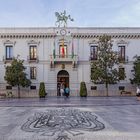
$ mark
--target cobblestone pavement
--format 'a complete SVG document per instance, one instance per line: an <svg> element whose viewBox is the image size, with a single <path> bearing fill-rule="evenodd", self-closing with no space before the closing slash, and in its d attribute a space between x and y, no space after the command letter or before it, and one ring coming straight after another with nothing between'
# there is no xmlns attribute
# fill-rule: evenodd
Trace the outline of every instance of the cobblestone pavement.
<svg viewBox="0 0 140 140"><path fill-rule="evenodd" d="M0 99L0 140L140 140L140 101L136 101L136 97L91 97L85 98L71 97L67 99L62 97L58 98L50 97L46 99L36 99L38 98L30 99Z"/></svg>

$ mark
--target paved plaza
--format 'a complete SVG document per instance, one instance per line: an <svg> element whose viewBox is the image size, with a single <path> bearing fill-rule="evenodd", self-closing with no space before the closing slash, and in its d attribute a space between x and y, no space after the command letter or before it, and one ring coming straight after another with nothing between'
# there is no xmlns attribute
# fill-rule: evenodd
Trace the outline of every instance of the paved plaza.
<svg viewBox="0 0 140 140"><path fill-rule="evenodd" d="M0 140L140 140L140 101L137 101L136 97L90 97L86 98L74 97L67 98L61 97L49 97L45 99L32 98L24 99L0 99Z"/></svg>

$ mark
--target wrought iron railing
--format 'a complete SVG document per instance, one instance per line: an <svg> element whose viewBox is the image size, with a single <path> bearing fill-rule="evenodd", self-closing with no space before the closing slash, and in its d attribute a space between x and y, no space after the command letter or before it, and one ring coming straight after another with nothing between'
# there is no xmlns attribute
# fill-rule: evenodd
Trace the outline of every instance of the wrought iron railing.
<svg viewBox="0 0 140 140"><path fill-rule="evenodd" d="M39 61L39 57L37 56L35 57L27 56L27 60L30 64L30 62L34 62L38 63Z"/></svg>
<svg viewBox="0 0 140 140"><path fill-rule="evenodd" d="M10 62L15 58L13 57L9 57L3 56L3 62L5 63Z"/></svg>
<svg viewBox="0 0 140 140"><path fill-rule="evenodd" d="M74 68L77 64L78 60L78 55L50 55L50 63L52 68L56 62L57 63L65 62L68 63L66 62L72 63L72 64Z"/></svg>

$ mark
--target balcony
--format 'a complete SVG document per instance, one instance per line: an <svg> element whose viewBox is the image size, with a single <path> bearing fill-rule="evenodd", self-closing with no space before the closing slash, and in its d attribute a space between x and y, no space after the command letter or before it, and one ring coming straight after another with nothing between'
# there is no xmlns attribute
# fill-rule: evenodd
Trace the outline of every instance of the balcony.
<svg viewBox="0 0 140 140"><path fill-rule="evenodd" d="M126 57L118 57L119 64L120 63L128 63L129 61L129 60L128 56L124 56Z"/></svg>
<svg viewBox="0 0 140 140"><path fill-rule="evenodd" d="M31 56L27 56L27 61L30 63L38 63L39 61L39 57L37 56L32 58Z"/></svg>
<svg viewBox="0 0 140 140"><path fill-rule="evenodd" d="M90 61L97 61L98 60L97 57L91 57L90 55L89 60Z"/></svg>
<svg viewBox="0 0 140 140"><path fill-rule="evenodd" d="M6 63L11 63L14 58L15 57L11 57L7 58L6 56L3 56L3 62Z"/></svg>
<svg viewBox="0 0 140 140"><path fill-rule="evenodd" d="M55 55L50 55L50 61L51 67L54 67L54 64L68 63L70 63L74 66L72 67L76 67L78 60L78 55L57 55L53 56Z"/></svg>

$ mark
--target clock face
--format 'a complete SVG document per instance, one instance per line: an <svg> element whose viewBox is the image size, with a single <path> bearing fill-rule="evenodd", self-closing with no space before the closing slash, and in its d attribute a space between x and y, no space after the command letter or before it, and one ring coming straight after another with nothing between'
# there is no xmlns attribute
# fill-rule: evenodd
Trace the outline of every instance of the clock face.
<svg viewBox="0 0 140 140"><path fill-rule="evenodd" d="M60 31L61 36L62 35L66 35L66 31L67 30L63 29L61 30Z"/></svg>

